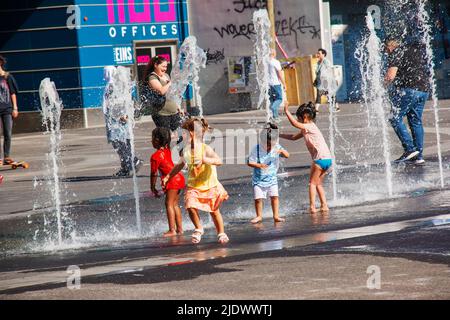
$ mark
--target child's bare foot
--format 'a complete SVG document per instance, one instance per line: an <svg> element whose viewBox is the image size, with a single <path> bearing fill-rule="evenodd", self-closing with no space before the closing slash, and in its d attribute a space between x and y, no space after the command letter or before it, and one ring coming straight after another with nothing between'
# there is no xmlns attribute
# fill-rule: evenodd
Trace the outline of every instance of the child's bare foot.
<svg viewBox="0 0 450 320"><path fill-rule="evenodd" d="M278 217L274 217L274 222L277 222L275 223L280 222L285 222L285 219L283 218Z"/></svg>
<svg viewBox="0 0 450 320"><path fill-rule="evenodd" d="M262 217L257 217L251 220L252 225L253 224L256 224L262 222Z"/></svg>
<svg viewBox="0 0 450 320"><path fill-rule="evenodd" d="M179 230L175 233L177 233L177 235L183 235L184 231L183 233L183 230Z"/></svg>
<svg viewBox="0 0 450 320"><path fill-rule="evenodd" d="M320 209L321 212L325 212L323 213L329 212L329 207L327 206L322 206Z"/></svg>
<svg viewBox="0 0 450 320"><path fill-rule="evenodd" d="M177 235L177 232L173 230L171 230L169 231L164 233L163 236L164 237L172 237Z"/></svg>
<svg viewBox="0 0 450 320"><path fill-rule="evenodd" d="M311 215L312 214L316 214L318 212L316 208L314 207L310 207L309 211Z"/></svg>

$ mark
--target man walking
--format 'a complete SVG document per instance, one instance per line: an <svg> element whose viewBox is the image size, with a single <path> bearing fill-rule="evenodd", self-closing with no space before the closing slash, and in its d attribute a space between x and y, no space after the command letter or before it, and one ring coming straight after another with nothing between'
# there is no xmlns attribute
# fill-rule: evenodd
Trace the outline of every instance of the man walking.
<svg viewBox="0 0 450 320"><path fill-rule="evenodd" d="M316 105L315 103L316 112L319 112L319 108L321 104L321 100L322 96L328 96L329 92L328 93L328 88L326 88L324 83L321 82L325 72L333 73L331 62L326 58L328 52L324 49L318 49L318 52L316 53L316 57L318 60L316 71L316 78L313 84L317 90ZM336 101L336 97L333 95L331 98L333 103L335 106L335 111L337 112L341 111ZM332 74L331 76L334 80L334 74ZM330 75L326 76L330 77Z"/></svg>
<svg viewBox="0 0 450 320"><path fill-rule="evenodd" d="M279 109L283 101L283 90L286 91L286 85L283 72L282 71L281 63L276 59L276 49L271 49L271 58L269 64L269 86L270 106L272 113L272 118L277 122L279 118Z"/></svg>
<svg viewBox="0 0 450 320"><path fill-rule="evenodd" d="M390 39L386 43L386 50L389 56L388 61L388 69L385 78L386 84L390 85L389 91L392 104L392 111L390 122L393 128L402 144L404 151L403 155L394 162L414 161L417 165L425 162L423 156L424 134L422 119L424 107L429 95L429 76L430 76L425 57L425 49L423 45L417 43L408 45L401 47L398 41ZM402 120L407 117L409 127L411 131L411 136Z"/></svg>

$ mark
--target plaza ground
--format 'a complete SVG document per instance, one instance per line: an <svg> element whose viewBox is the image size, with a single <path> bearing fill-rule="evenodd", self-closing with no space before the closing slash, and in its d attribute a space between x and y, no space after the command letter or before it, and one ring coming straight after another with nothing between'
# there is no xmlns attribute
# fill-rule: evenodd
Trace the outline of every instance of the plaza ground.
<svg viewBox="0 0 450 320"><path fill-rule="evenodd" d="M374 145L367 163L355 163L359 151L349 152L345 145L367 145L366 113L357 105L341 105L342 111L337 114L337 123L342 139L337 140L336 155L340 167L338 182L343 191L338 202L331 200L332 209L328 215L306 215L310 157L303 142L280 141L291 154L291 158L285 161L280 176L282 213L288 220L283 224L272 224L269 210L265 211L263 224L254 227L247 222L254 216L250 179L251 171L234 152L234 159L218 169L220 179L231 196L222 210L231 242L225 247L217 245L211 222L204 215L209 230L199 246L190 245L190 222L185 216L185 234L172 240L159 237L166 228L163 201L149 197L149 157L153 151L150 142L153 123L147 119L138 123L136 130L136 153L147 162L138 174L144 236L135 238L131 231L116 233L116 229L132 230L135 223L132 179L115 179L110 176L119 169L117 156L107 143L103 127L63 131L61 174L64 185L63 202L78 231L85 231L89 240L56 252L44 246L30 247L37 229L41 232L48 196L43 192L48 137L41 133L16 135L13 140L13 154L16 159L29 161L31 166L29 170L1 171L4 181L0 188L0 243L3 255L0 259L0 299L260 299L450 299L450 248L449 244L450 172L450 101L442 101L440 110L441 142L446 188L440 190L433 111L428 106L424 114L426 166L420 167L394 167L394 197L386 200L383 171L383 153ZM216 130L256 128L266 120L262 111L250 111L206 117ZM80 266L82 276L80 290L68 290L66 268L72 265ZM379 290L368 288L370 266L379 266L381 283ZM324 108L316 121L328 141L329 113ZM402 149L393 132L389 127L392 159L401 155ZM374 180L366 180L361 173L365 167L371 169ZM284 119L281 124L282 132L296 132ZM332 199L332 187L329 178L326 185L328 198ZM225 143L240 133L223 136Z"/></svg>

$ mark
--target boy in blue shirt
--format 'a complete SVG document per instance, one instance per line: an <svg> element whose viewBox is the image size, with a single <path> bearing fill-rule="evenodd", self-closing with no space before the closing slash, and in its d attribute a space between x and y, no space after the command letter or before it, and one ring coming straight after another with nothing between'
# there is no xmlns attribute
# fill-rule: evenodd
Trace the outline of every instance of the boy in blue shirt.
<svg viewBox="0 0 450 320"><path fill-rule="evenodd" d="M278 142L278 128L276 125L269 123L267 128L262 131L260 137L260 143L254 147L248 159L248 165L253 168L252 184L254 189L254 193L256 217L250 221L254 224L262 222L263 200L269 196L271 200L274 222L283 222L286 220L279 217L279 199L277 173L279 168L279 157L289 158L289 154Z"/></svg>

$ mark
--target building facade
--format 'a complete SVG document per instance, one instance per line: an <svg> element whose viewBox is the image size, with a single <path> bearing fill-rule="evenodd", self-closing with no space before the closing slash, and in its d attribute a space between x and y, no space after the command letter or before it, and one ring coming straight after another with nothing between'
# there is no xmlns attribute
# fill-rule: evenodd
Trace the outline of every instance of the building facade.
<svg viewBox="0 0 450 320"><path fill-rule="evenodd" d="M362 37L365 27L365 16L369 10L374 16L376 30L381 39L392 35L392 31L397 28L403 30L396 30L401 34L404 30L395 26L401 24L402 19L414 21L414 15L417 15L417 9L395 11L391 8L401 1L389 0L328 0L330 9L332 41L334 64L342 65L344 69L345 85L345 91L341 96L341 101L359 101L361 97L359 61L353 56L357 46ZM435 70L438 94L440 99L450 99L450 0L429 0L427 9L430 15L430 20L432 27L433 45L436 69ZM417 26L413 25L411 30L405 30L408 37L417 32ZM411 5L414 6L414 1L410 0Z"/></svg>
<svg viewBox="0 0 450 320"><path fill-rule="evenodd" d="M152 55L163 55L170 61L174 60L179 45L189 33L186 0L57 0L32 0L20 1L2 0L0 10L0 18L3 22L0 31L0 53L8 59L7 68L16 78L20 88L19 105L22 115L16 123L16 131L31 131L38 130L40 126L39 111L40 106L38 89L41 80L47 77L54 81L64 105L64 109L62 122L64 127L86 127L103 121L100 109L104 89L103 68L109 65L121 65L130 67L139 81L144 70Z"/></svg>

